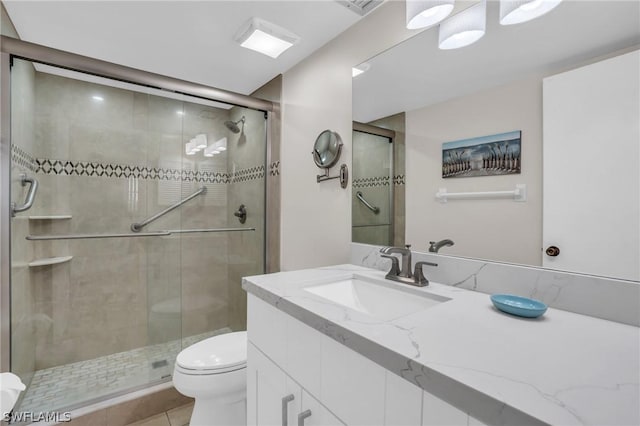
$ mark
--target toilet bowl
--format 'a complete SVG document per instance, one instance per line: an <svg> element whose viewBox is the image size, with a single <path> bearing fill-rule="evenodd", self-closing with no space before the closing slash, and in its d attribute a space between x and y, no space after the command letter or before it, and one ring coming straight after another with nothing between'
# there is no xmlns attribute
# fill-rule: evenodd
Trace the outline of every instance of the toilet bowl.
<svg viewBox="0 0 640 426"><path fill-rule="evenodd" d="M183 395L195 398L195 403L190 422L190 426L199 426L246 425L246 378L247 336L246 331L242 331L215 336L204 340L186 348L178 354L174 368L173 379L174 387Z"/></svg>

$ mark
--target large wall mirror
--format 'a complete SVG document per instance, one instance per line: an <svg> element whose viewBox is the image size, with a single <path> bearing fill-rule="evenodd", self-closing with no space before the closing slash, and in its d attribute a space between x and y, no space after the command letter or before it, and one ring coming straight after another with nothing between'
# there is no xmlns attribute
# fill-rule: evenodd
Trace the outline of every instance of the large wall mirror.
<svg viewBox="0 0 640 426"><path fill-rule="evenodd" d="M488 1L486 33L478 42L463 48L443 51L438 49L438 27L432 27L367 61L368 70L353 79L353 120L367 124L383 122L404 112L405 202L395 210L405 210L404 241L418 251L428 251L430 241L450 239L454 244L441 247L439 254L514 263L640 281L640 132L638 124L640 93L640 1L575 1L565 0L549 13L527 23L505 26L499 24L499 1ZM520 131L519 159L504 166L515 173L491 173L487 176L443 176L443 143ZM449 200L445 203L435 197L443 188L450 193L503 192L522 187L526 188L526 199L520 202L504 197ZM473 159L462 154L461 166L454 166L454 171L471 168ZM479 157L474 160L481 166L496 163Z"/></svg>

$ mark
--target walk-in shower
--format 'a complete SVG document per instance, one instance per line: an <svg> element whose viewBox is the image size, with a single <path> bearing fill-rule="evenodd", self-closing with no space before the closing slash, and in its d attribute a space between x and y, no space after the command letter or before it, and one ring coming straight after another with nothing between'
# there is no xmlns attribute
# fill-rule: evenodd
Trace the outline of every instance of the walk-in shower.
<svg viewBox="0 0 640 426"><path fill-rule="evenodd" d="M180 90L167 78L116 67L106 68L102 78L100 62L78 57L81 73L69 69L69 56L60 58L50 49L39 50L27 45L35 53L46 52L48 65L40 64L37 56L10 57L10 146L3 137L3 152L11 151L10 177L3 164L3 177L11 180L10 201L21 207L31 195L33 204L9 219L11 240L10 275L10 302L10 369L29 385L16 410L37 412L65 409L170 379L175 357L183 347L215 334L246 329L246 299L241 287L241 277L265 272L265 170L268 139L269 103L177 81ZM210 143L227 138L227 149L211 156L185 150L185 144L202 135ZM246 214L244 223L234 214L241 204ZM226 123L242 123L242 135ZM3 66L8 67L9 55L3 52ZM2 294L3 309L7 305L6 288Z"/></svg>
<svg viewBox="0 0 640 426"><path fill-rule="evenodd" d="M353 175L352 186L352 242L380 245L394 245L394 150L393 143L395 132L361 123L354 123L352 138L353 161L352 170Z"/></svg>

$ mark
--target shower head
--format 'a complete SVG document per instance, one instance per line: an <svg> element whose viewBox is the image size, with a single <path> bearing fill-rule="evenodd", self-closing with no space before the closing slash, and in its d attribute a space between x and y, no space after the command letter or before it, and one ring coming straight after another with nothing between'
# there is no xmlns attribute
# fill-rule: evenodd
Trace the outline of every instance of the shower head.
<svg viewBox="0 0 640 426"><path fill-rule="evenodd" d="M239 120L234 122L235 121L226 121L224 124L229 130L236 134L240 132L240 128L238 127L238 123L242 123L242 127L244 127L245 120L245 116L241 116L243 117Z"/></svg>

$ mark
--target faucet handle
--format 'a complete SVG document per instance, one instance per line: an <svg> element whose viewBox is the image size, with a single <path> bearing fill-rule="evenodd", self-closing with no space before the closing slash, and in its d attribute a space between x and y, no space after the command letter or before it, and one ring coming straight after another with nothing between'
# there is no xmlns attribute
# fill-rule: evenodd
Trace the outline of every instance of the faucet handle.
<svg viewBox="0 0 640 426"><path fill-rule="evenodd" d="M427 286L429 283L428 279L424 276L423 269L424 265L437 267L439 264L424 261L420 261L415 263L414 277L415 283L419 286Z"/></svg>
<svg viewBox="0 0 640 426"><path fill-rule="evenodd" d="M387 275L392 275L396 276L400 274L399 260L396 256L384 254L379 255L385 258L391 259L392 263L391 269L390 270Z"/></svg>

